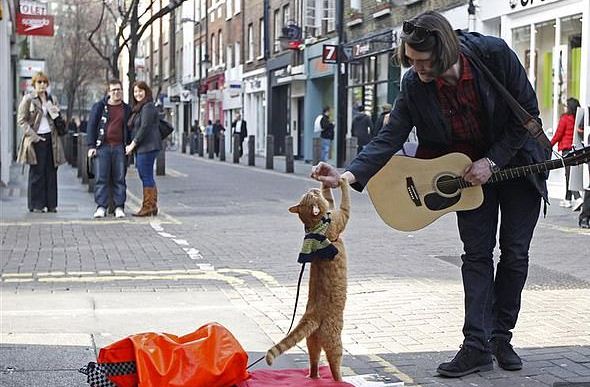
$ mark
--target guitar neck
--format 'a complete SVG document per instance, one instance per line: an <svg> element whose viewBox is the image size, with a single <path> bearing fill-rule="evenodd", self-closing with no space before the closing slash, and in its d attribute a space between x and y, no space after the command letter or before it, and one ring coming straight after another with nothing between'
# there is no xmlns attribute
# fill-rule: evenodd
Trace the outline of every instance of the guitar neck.
<svg viewBox="0 0 590 387"><path fill-rule="evenodd" d="M524 177L528 175L541 173L556 169L565 167L565 161L561 159L556 159L554 160L547 161L540 163L519 167L515 167L494 172L490 178L485 184L495 183L512 179ZM458 185L462 188L470 187L473 185L462 178L459 178Z"/></svg>
<svg viewBox="0 0 590 387"><path fill-rule="evenodd" d="M489 183L494 183L503 181L527 176L527 175L543 173L554 169L561 168L565 167L565 161L561 159L555 159L535 164L519 167L515 167L507 169L494 172L486 184Z"/></svg>

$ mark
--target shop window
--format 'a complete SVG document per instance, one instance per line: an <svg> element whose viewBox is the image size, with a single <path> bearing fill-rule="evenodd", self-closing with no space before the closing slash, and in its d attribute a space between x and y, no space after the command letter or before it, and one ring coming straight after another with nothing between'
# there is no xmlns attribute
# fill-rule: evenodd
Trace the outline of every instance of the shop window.
<svg viewBox="0 0 590 387"><path fill-rule="evenodd" d="M560 44L564 49L562 55L560 74L562 77L560 80L560 91L562 91L559 100L563 104L569 97L580 99L581 58L582 34L582 14L572 16L567 17L560 19Z"/></svg>
<svg viewBox="0 0 590 387"><path fill-rule="evenodd" d="M536 81L536 90L539 103L540 113L541 118L547 127L553 127L553 79L554 73L553 71L555 39L555 21L551 20L544 22L535 24L535 34L536 60L534 73Z"/></svg>
<svg viewBox="0 0 590 387"><path fill-rule="evenodd" d="M531 30L529 25L523 27L512 29L512 47L519 59L525 70L529 71L530 65L530 52L531 34Z"/></svg>

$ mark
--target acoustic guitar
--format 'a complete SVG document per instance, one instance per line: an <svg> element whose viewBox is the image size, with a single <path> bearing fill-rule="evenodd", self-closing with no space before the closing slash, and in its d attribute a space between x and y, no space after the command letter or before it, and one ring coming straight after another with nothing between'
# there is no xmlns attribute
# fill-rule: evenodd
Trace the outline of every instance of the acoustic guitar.
<svg viewBox="0 0 590 387"><path fill-rule="evenodd" d="M480 185L473 186L462 178L463 172L472 162L469 157L461 153L451 153L434 159L419 159L403 156L393 156L385 166L369 180L367 187L372 204L383 221L394 229L402 231L413 231L423 228L448 212L469 210L477 208L483 203L483 191ZM493 173L486 184L494 183L560 168L590 162L590 147L585 147L570 152L562 158L531 165L504 169Z"/></svg>

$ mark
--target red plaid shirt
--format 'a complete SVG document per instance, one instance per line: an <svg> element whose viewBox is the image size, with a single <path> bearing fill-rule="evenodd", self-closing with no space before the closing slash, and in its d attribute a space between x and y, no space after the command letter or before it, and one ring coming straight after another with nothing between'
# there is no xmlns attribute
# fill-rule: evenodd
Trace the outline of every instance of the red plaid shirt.
<svg viewBox="0 0 590 387"><path fill-rule="evenodd" d="M462 66L461 76L456 85L447 85L440 77L436 79L437 95L441 110L444 116L451 126L453 142L451 146L451 151L460 152L467 154L474 160L481 158L484 154L486 149L484 137L481 128L481 124L479 118L482 114L477 87L471 67L466 57L460 53L460 58Z"/></svg>

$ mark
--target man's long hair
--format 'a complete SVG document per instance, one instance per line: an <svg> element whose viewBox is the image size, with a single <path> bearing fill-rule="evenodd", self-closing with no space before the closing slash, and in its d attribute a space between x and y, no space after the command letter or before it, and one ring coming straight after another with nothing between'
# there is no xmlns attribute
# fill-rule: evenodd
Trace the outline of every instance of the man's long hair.
<svg viewBox="0 0 590 387"><path fill-rule="evenodd" d="M405 67L412 67L406 55L405 48L406 43L413 49L420 52L432 52L432 65L436 76L440 76L459 60L459 40L448 20L438 12L432 11L427 11L409 20L413 25L421 27L432 32L423 40L416 40L414 34L408 34L402 33L401 42L397 50L397 61Z"/></svg>

